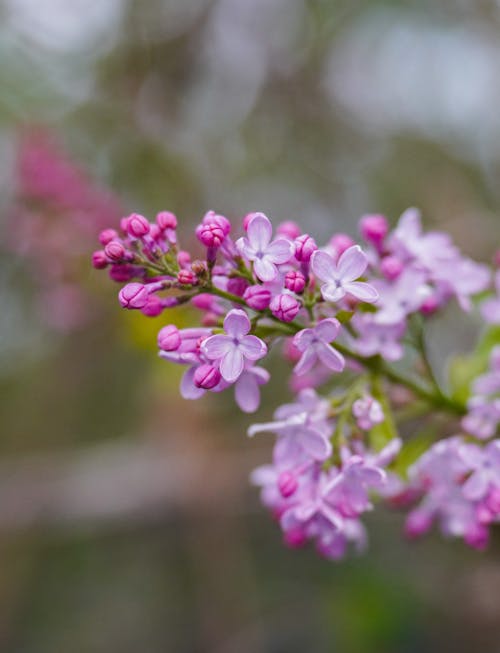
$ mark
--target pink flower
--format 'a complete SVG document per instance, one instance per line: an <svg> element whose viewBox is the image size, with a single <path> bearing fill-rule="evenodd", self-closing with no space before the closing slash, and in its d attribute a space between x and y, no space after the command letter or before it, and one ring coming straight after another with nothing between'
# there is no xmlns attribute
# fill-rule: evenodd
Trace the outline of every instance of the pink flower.
<svg viewBox="0 0 500 653"><path fill-rule="evenodd" d="M326 301L339 302L345 295L349 294L361 301L372 303L378 300L378 292L370 284L355 281L364 273L368 263L366 256L359 246L355 245L346 250L340 257L337 264L329 254L323 251L314 252L311 259L313 272L317 278L324 282L321 288L321 294Z"/></svg>
<svg viewBox="0 0 500 653"><path fill-rule="evenodd" d="M220 372L224 380L233 384L243 372L245 360L254 361L259 359L266 355L267 347L261 339L253 335L247 335L251 327L250 321L246 313L239 309L233 309L227 315L224 321L224 329L227 335L219 334L207 338L201 345L202 352L210 360L219 362Z"/></svg>
<svg viewBox="0 0 500 653"><path fill-rule="evenodd" d="M312 368L316 361L320 361L330 369L336 372L341 372L345 366L345 361L342 355L329 344L338 336L340 328L340 323L334 318L330 318L322 321L314 328L305 328L294 336L293 343L298 350L302 352L302 356L294 369L294 373L300 375L306 373Z"/></svg>
<svg viewBox="0 0 500 653"><path fill-rule="evenodd" d="M284 293L276 296L271 300L269 307L274 316L280 320L286 322L292 322L301 308L301 304L296 298L288 294Z"/></svg>
<svg viewBox="0 0 500 653"><path fill-rule="evenodd" d="M271 281L275 279L278 273L278 269L276 266L288 262L293 255L294 251L293 244L288 240L283 238L279 238L271 242L272 234L272 226L268 218L263 213L255 213L248 222L247 237L242 237L236 241L236 246L241 254L254 263L254 271L257 277L262 281Z"/></svg>

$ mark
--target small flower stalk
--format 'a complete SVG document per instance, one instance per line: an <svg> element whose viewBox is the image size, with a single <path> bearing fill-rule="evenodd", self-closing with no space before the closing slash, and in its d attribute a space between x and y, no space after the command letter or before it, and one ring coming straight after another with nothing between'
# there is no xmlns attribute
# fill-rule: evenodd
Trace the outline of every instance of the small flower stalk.
<svg viewBox="0 0 500 653"><path fill-rule="evenodd" d="M185 368L179 392L191 401L213 392L233 392L236 403L246 414L256 412L273 370L265 369L272 349L280 353L289 365L291 401L277 408L271 421L251 425L247 435L274 438L272 462L253 471L251 481L260 488L261 500L279 523L285 544L295 549L311 542L320 555L333 561L342 558L350 548L363 552L368 542L362 516L379 502L408 510L405 532L412 540L436 526L447 536L462 538L471 548L484 549L492 525L500 520L500 345L498 336L500 272L463 256L447 234L423 231L419 211L409 208L392 230L386 216L371 214L360 219L361 245L345 234L335 232L324 247L292 221L274 225L262 212L245 215L239 228L226 217L209 210L195 230L198 248L193 254L181 248L175 215L165 210L152 221L136 213L121 219L120 228L107 228L99 234L100 247L92 256L92 265L122 285L117 297L123 308L163 318L171 307L189 303L200 312L199 323L183 330L165 321L158 332L159 356ZM484 319L485 337L478 345L484 363L474 360L469 377L451 375L446 386L436 376L426 343L426 323L453 301L465 314L475 310ZM441 431L432 444L424 432L422 447L412 443L421 436L410 428L419 414L448 416L448 421L439 420ZM412 459L408 451L424 451Z"/></svg>

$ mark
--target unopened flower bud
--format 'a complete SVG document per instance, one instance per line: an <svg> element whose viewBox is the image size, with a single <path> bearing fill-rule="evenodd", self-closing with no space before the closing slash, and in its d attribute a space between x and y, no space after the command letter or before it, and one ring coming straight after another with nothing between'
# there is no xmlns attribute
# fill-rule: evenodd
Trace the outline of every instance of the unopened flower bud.
<svg viewBox="0 0 500 653"><path fill-rule="evenodd" d="M330 247L334 250L336 257L339 258L344 252L355 244L353 240L349 235L341 233L337 233L331 238L329 242Z"/></svg>
<svg viewBox="0 0 500 653"><path fill-rule="evenodd" d="M208 248L216 248L220 247L225 237L224 231L220 225L214 222L210 222L198 225L196 229L196 235L199 241Z"/></svg>
<svg viewBox="0 0 500 653"><path fill-rule="evenodd" d="M307 538L305 533L299 528L295 528L285 532L284 537L284 542L287 547L294 549L301 548L307 542Z"/></svg>
<svg viewBox="0 0 500 653"><path fill-rule="evenodd" d="M196 260L191 264L191 269L192 271L196 276L200 276L205 274L207 270L204 262L200 260Z"/></svg>
<svg viewBox="0 0 500 653"><path fill-rule="evenodd" d="M285 498L287 498L294 494L297 489L298 485L297 479L293 473L286 471L281 473L278 479L278 488L281 494Z"/></svg>
<svg viewBox="0 0 500 653"><path fill-rule="evenodd" d="M111 229L106 229L100 232L99 237L99 241L101 245L105 246L110 242L113 240L118 238L118 234L116 230L109 228Z"/></svg>
<svg viewBox="0 0 500 653"><path fill-rule="evenodd" d="M161 314L164 308L163 302L158 296L154 294L150 294L147 301L146 305L142 307L141 312L145 315L149 317L156 317Z"/></svg>
<svg viewBox="0 0 500 653"><path fill-rule="evenodd" d="M161 211L156 216L156 223L161 230L164 231L168 229L172 229L172 230L177 228L177 220L176 216L172 213L167 211Z"/></svg>
<svg viewBox="0 0 500 653"><path fill-rule="evenodd" d="M158 333L157 340L159 348L165 351L174 351L178 349L181 343L181 337L180 333L178 329L175 325L167 325L161 329Z"/></svg>
<svg viewBox="0 0 500 653"><path fill-rule="evenodd" d="M404 268L404 264L398 257L394 256L385 256L380 263L380 270L382 274L386 279L390 280L394 280L398 278L401 274Z"/></svg>
<svg viewBox="0 0 500 653"><path fill-rule="evenodd" d="M125 264L121 264L119 265L112 265L109 271L109 275L112 280L119 283L123 283L131 280L137 275L137 271L135 267L131 265Z"/></svg>
<svg viewBox="0 0 500 653"><path fill-rule="evenodd" d="M106 245L104 250L106 255L110 261L117 262L124 261L126 254L126 250L122 243L117 240L113 240Z"/></svg>
<svg viewBox="0 0 500 653"><path fill-rule="evenodd" d="M389 232L389 225L385 216L377 214L370 214L364 216L361 218L359 227L361 235L364 239L374 244L378 249Z"/></svg>
<svg viewBox="0 0 500 653"><path fill-rule="evenodd" d="M206 389L208 390L214 388L220 382L221 378L220 372L217 368L212 365L208 364L203 364L198 367L195 371L194 376L194 383L197 387Z"/></svg>
<svg viewBox="0 0 500 653"><path fill-rule="evenodd" d="M149 296L149 292L147 286L143 284L135 282L131 282L122 288L119 293L119 300L122 307L130 309L142 309L147 303Z"/></svg>
<svg viewBox="0 0 500 653"><path fill-rule="evenodd" d="M303 273L299 271L291 270L286 273L284 283L285 287L292 292L299 294L303 292L306 284L306 279Z"/></svg>
<svg viewBox="0 0 500 653"><path fill-rule="evenodd" d="M237 296L242 297L245 291L248 287L249 283L246 279L239 277L235 277L228 280L227 291Z"/></svg>
<svg viewBox="0 0 500 653"><path fill-rule="evenodd" d="M260 285L254 285L247 288L244 293L243 297L249 307L257 311L262 311L269 307L272 296L271 291L267 288Z"/></svg>
<svg viewBox="0 0 500 653"><path fill-rule="evenodd" d="M315 241L311 236L307 234L303 234L295 239L294 243L295 247L295 256L298 261L308 263L312 255L318 248Z"/></svg>
<svg viewBox="0 0 500 653"><path fill-rule="evenodd" d="M106 268L109 262L105 252L102 250L96 250L92 255L92 264L95 269L102 269Z"/></svg>
<svg viewBox="0 0 500 653"><path fill-rule="evenodd" d="M126 227L127 233L134 237L139 238L144 236L149 233L150 229L150 225L147 219L143 216L136 213L132 213L128 218Z"/></svg>
<svg viewBox="0 0 500 653"><path fill-rule="evenodd" d="M284 221L278 225L277 230L276 228L277 233L290 239L294 240L299 237L301 233L301 229L295 222L291 221Z"/></svg>
<svg viewBox="0 0 500 653"><path fill-rule="evenodd" d="M178 282L182 285L193 285L197 283L196 275L190 270L180 270L178 274L177 273L177 278Z"/></svg>
<svg viewBox="0 0 500 653"><path fill-rule="evenodd" d="M280 294L273 298L269 306L274 316L281 320L281 321L288 322L292 321L298 313L301 307L300 301L288 294Z"/></svg>
<svg viewBox="0 0 500 653"><path fill-rule="evenodd" d="M190 253L184 250L180 250L177 255L177 261L180 267L183 268L187 267L190 265L191 259Z"/></svg>
<svg viewBox="0 0 500 653"><path fill-rule="evenodd" d="M414 539L426 533L432 527L432 519L427 512L417 509L410 512L406 520L404 532L406 536L411 539Z"/></svg>

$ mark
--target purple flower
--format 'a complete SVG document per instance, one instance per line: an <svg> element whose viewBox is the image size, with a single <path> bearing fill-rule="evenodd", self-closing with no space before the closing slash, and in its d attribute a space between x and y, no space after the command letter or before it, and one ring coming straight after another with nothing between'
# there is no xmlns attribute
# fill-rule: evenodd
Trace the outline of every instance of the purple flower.
<svg viewBox="0 0 500 653"><path fill-rule="evenodd" d="M378 300L378 292L370 284L355 281L364 273L368 263L366 256L359 246L355 245L347 249L340 257L337 264L329 254L319 250L314 252L311 258L313 274L322 281L321 294L326 301L339 302L345 295L349 294L361 301L372 303Z"/></svg>
<svg viewBox="0 0 500 653"><path fill-rule="evenodd" d="M467 404L468 414L463 418L462 423L463 428L469 433L480 439L488 439L495 435L497 428L500 423L500 398L489 400L481 396L471 398Z"/></svg>
<svg viewBox="0 0 500 653"><path fill-rule="evenodd" d="M496 297L490 298L484 301L481 305L481 314L488 323L500 324L500 270L498 270L495 275L495 279Z"/></svg>
<svg viewBox="0 0 500 653"><path fill-rule="evenodd" d="M296 334L293 340L293 344L299 351L303 352L301 357L294 369L294 373L300 375L308 372L318 360L335 372L341 372L345 366L345 361L342 355L329 344L337 337L340 329L340 322L334 318L329 318L321 321L315 328L307 328L302 330Z"/></svg>
<svg viewBox="0 0 500 653"><path fill-rule="evenodd" d="M471 501L477 501L485 498L488 493L493 489L500 487L500 440L494 440L483 448L477 446L471 445L464 447L464 458L466 462L473 470L473 472L463 485L462 490L465 498Z"/></svg>
<svg viewBox="0 0 500 653"><path fill-rule="evenodd" d="M380 296L378 304L379 309L375 315L374 319L377 324L386 326L398 324L404 321L409 314L418 310L424 301L430 294L430 289L426 284L428 274L422 271L412 268L408 268L392 283L385 281L379 281L376 286L379 292Z"/></svg>
<svg viewBox="0 0 500 653"><path fill-rule="evenodd" d="M381 404L370 395L367 395L353 402L352 411L353 415L356 419L359 428L368 431L372 429L374 425L382 423L384 420L384 413Z"/></svg>
<svg viewBox="0 0 500 653"><path fill-rule="evenodd" d="M247 335L251 327L250 321L246 313L239 309L233 309L227 315L224 321L224 329L227 335L220 334L209 337L201 345L202 352L210 360L219 362L220 370L223 379L229 383L234 383L243 372L245 360L255 361L266 355L267 347L263 341L254 335Z"/></svg>
<svg viewBox="0 0 500 653"><path fill-rule="evenodd" d="M383 325L375 323L375 314L356 314L352 320L352 324L357 334L357 338L349 338L351 345L356 352L365 357L370 357L379 354L388 361L395 361L401 359L404 353L403 347L400 341L403 337L406 331L406 327L404 322L388 325Z"/></svg>
<svg viewBox="0 0 500 653"><path fill-rule="evenodd" d="M269 382L270 375L268 371L260 367L252 366L246 366L236 382L235 387L235 399L237 404L242 411L248 413L252 413L256 411L260 403L260 386Z"/></svg>
<svg viewBox="0 0 500 653"><path fill-rule="evenodd" d="M271 242L272 234L272 226L268 218L263 213L256 213L249 221L247 231L247 237L242 237L236 241L236 246L241 254L254 263L254 271L257 277L262 281L271 281L275 279L278 273L277 266L288 262L294 254L294 248L293 243L284 238L279 238Z"/></svg>

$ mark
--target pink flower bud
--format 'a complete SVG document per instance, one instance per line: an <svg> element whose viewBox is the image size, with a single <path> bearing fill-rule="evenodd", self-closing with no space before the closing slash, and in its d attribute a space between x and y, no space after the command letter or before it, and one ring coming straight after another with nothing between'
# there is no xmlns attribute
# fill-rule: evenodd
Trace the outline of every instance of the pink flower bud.
<svg viewBox="0 0 500 653"><path fill-rule="evenodd" d="M201 322L202 326L207 327L213 327L217 326L219 322L217 314L216 314L212 312L208 312L203 315Z"/></svg>
<svg viewBox="0 0 500 653"><path fill-rule="evenodd" d="M113 240L118 238L118 233L113 229L106 229L102 231L101 231L99 235L99 240L100 244L104 246L106 245Z"/></svg>
<svg viewBox="0 0 500 653"><path fill-rule="evenodd" d="M107 267L109 261L104 251L102 250L96 250L92 255L92 264L95 269L103 269Z"/></svg>
<svg viewBox="0 0 500 653"><path fill-rule="evenodd" d="M177 278L178 282L183 285L194 285L197 283L197 279L194 273L190 270L182 270L178 273Z"/></svg>
<svg viewBox="0 0 500 653"><path fill-rule="evenodd" d="M388 256L383 258L380 264L380 269L382 274L386 279L390 280L394 280L398 278L401 274L404 268L404 264L400 259L395 256Z"/></svg>
<svg viewBox="0 0 500 653"><path fill-rule="evenodd" d="M149 233L150 229L150 225L147 219L143 216L136 213L132 213L128 218L126 228L127 233L134 237L139 238L144 236Z"/></svg>
<svg viewBox="0 0 500 653"><path fill-rule="evenodd" d="M336 257L339 258L344 252L355 244L353 240L349 235L341 233L337 233L331 238L329 242L330 247L334 250Z"/></svg>
<svg viewBox="0 0 500 653"><path fill-rule="evenodd" d="M314 240L311 236L307 234L303 234L295 239L294 243L295 245L295 256L298 261L308 263L312 255L318 248Z"/></svg>
<svg viewBox="0 0 500 653"><path fill-rule="evenodd" d="M278 479L278 488L281 494L285 498L287 498L294 494L298 487L298 483L295 475L290 472L285 471L281 473Z"/></svg>
<svg viewBox="0 0 500 653"><path fill-rule="evenodd" d="M248 227L251 220L254 217L255 213L256 212L252 212L247 214L246 214L243 219L243 228L245 232L248 230Z"/></svg>
<svg viewBox="0 0 500 653"><path fill-rule="evenodd" d="M126 250L122 243L116 240L113 240L106 245L104 250L106 255L110 261L115 262L119 262L124 260L126 255Z"/></svg>
<svg viewBox="0 0 500 653"><path fill-rule="evenodd" d="M440 305L439 299L438 299L437 295L431 295L425 299L420 307L420 311L423 315L428 316L432 315L439 309Z"/></svg>
<svg viewBox="0 0 500 653"><path fill-rule="evenodd" d="M150 236L156 241L160 240L163 235L163 231L159 228L157 224L150 224Z"/></svg>
<svg viewBox="0 0 500 653"><path fill-rule="evenodd" d="M303 352L298 349L295 345L292 338L286 338L284 342L283 349L283 355L285 359L292 363L297 363L300 359Z"/></svg>
<svg viewBox="0 0 500 653"><path fill-rule="evenodd" d="M146 305L142 307L141 312L145 315L149 317L156 317L161 314L164 308L163 302L157 295L151 294L148 298Z"/></svg>
<svg viewBox="0 0 500 653"><path fill-rule="evenodd" d="M180 250L178 253L177 257L177 261L180 267L184 268L189 266L191 262L191 258L190 253L184 250Z"/></svg>
<svg viewBox="0 0 500 653"><path fill-rule="evenodd" d="M129 217L124 217L120 219L120 228L123 232L127 232L128 218Z"/></svg>
<svg viewBox="0 0 500 653"><path fill-rule="evenodd" d="M195 371L194 376L194 383L197 387L206 389L208 390L214 388L220 382L221 378L219 370L215 367L209 364L203 364L198 367Z"/></svg>
<svg viewBox="0 0 500 653"><path fill-rule="evenodd" d="M206 310L204 311L212 310L216 301L214 297L208 293L202 293L193 297L191 301L192 305L201 310Z"/></svg>
<svg viewBox="0 0 500 653"><path fill-rule="evenodd" d="M161 211L156 216L156 222L159 228L163 231L168 229L172 229L172 230L177 228L177 220L176 216L172 213L167 211Z"/></svg>
<svg viewBox="0 0 500 653"><path fill-rule="evenodd" d="M242 297L245 291L249 285L249 282L245 279L240 277L236 277L228 280L227 291L237 296Z"/></svg>
<svg viewBox="0 0 500 653"><path fill-rule="evenodd" d="M295 528L288 531L284 534L284 542L287 547L294 549L301 548L307 542L307 538L304 532L299 528Z"/></svg>
<svg viewBox="0 0 500 653"><path fill-rule="evenodd" d="M405 534L409 539L414 539L426 533L432 527L432 519L427 512L417 509L410 512L406 520L405 527Z"/></svg>
<svg viewBox="0 0 500 653"><path fill-rule="evenodd" d="M488 530L484 525L478 524L473 524L464 535L464 541L471 547L477 550L483 550L487 547L489 539L489 535Z"/></svg>
<svg viewBox="0 0 500 653"><path fill-rule="evenodd" d="M282 235L292 240L294 240L299 237L301 233L301 229L295 222L291 221L284 221L278 225L276 230L278 234Z"/></svg>
<svg viewBox="0 0 500 653"><path fill-rule="evenodd" d="M389 225L385 216L377 214L370 214L364 216L361 218L359 227L361 235L365 240L373 243L378 249L387 235L389 230Z"/></svg>
<svg viewBox="0 0 500 653"><path fill-rule="evenodd" d="M284 283L285 287L289 290L298 294L302 293L305 287L306 283L306 279L303 273L299 271L291 270L286 273Z"/></svg>
<svg viewBox="0 0 500 653"><path fill-rule="evenodd" d="M215 247L216 248L220 247L225 237L224 231L221 226L214 222L215 223L207 223L198 225L196 229L196 236L201 243L207 247L211 248Z"/></svg>
<svg viewBox="0 0 500 653"><path fill-rule="evenodd" d="M149 296L149 292L146 285L140 283L132 282L122 288L119 293L119 300L122 307L130 309L142 309L147 303Z"/></svg>
<svg viewBox="0 0 500 653"><path fill-rule="evenodd" d="M181 337L180 333L178 329L175 325L167 325L161 329L158 333L157 340L159 348L165 351L174 351L178 349L181 343Z"/></svg>
<svg viewBox="0 0 500 653"><path fill-rule="evenodd" d="M123 264L125 265L112 265L109 271L109 275L112 280L116 282L121 283L129 281L137 275L137 271L135 267L131 265Z"/></svg>
<svg viewBox="0 0 500 653"><path fill-rule="evenodd" d="M281 321L288 322L292 321L296 316L301 308L301 303L295 298L288 294L280 294L273 298L269 306L274 316L281 320Z"/></svg>
<svg viewBox="0 0 500 653"><path fill-rule="evenodd" d="M271 291L267 288L260 285L254 285L247 288L244 293L243 297L249 307L257 311L262 311L269 307L272 296Z"/></svg>

